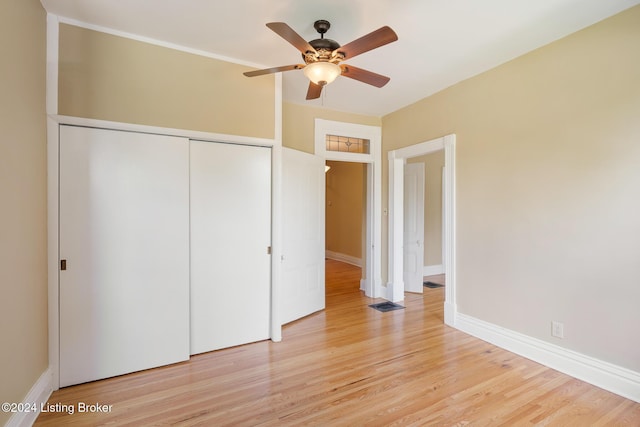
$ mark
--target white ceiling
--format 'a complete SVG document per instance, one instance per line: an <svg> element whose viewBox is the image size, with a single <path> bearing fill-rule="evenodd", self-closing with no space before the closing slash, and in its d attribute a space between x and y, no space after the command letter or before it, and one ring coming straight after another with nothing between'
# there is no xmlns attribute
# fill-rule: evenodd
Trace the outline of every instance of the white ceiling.
<svg viewBox="0 0 640 427"><path fill-rule="evenodd" d="M398 34L399 40L344 62L390 77L391 81L381 89L347 78L340 78L326 87L320 100L305 101L308 82L300 71L283 72L283 96L286 101L375 116L385 115L456 83L567 35L639 3L639 0L271 0L40 0L49 13L73 20L216 54L261 68L301 63L301 56L297 50L265 26L266 22L283 21L307 40L319 38L312 25L316 19L330 20L331 28L326 36L343 45L384 25L389 25Z"/></svg>

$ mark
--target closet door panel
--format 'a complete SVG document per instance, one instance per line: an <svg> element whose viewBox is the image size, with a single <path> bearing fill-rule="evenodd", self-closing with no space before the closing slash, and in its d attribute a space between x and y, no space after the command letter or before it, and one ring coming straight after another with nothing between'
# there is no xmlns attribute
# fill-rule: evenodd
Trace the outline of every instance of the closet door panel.
<svg viewBox="0 0 640 427"><path fill-rule="evenodd" d="M66 260L66 270L60 271L60 385L65 386L104 378L185 360L189 358L189 140L182 138L65 126L60 127L60 258Z"/></svg>
<svg viewBox="0 0 640 427"><path fill-rule="evenodd" d="M270 256L267 251L271 241L271 148L191 141L191 345L191 353L195 354L261 340L269 338L270 312Z"/></svg>

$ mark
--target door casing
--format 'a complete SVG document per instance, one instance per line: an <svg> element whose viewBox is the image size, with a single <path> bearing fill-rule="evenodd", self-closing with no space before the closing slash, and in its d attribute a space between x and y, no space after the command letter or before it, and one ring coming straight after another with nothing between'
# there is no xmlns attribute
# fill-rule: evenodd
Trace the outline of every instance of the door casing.
<svg viewBox="0 0 640 427"><path fill-rule="evenodd" d="M455 156L456 134L452 134L442 137L388 152L389 167L389 249L388 256L389 268L388 272L389 282L387 286L387 299L395 302L402 301L404 297L403 268L403 197L404 168L406 159L444 150L445 154L444 183L444 219L443 223L444 233L444 257L446 281L444 311L446 324L454 326L456 309L455 298L456 285L455 252L455 220L456 216L455 189Z"/></svg>
<svg viewBox="0 0 640 427"><path fill-rule="evenodd" d="M382 170L381 149L381 128L377 126L372 126L326 120L322 119L315 119L315 154L327 160L342 161L367 164L366 193L366 229L363 277L360 286L366 296L374 298L385 297L382 286L381 267L382 204L381 199ZM370 154L337 152L326 150L326 135L345 136L370 140Z"/></svg>

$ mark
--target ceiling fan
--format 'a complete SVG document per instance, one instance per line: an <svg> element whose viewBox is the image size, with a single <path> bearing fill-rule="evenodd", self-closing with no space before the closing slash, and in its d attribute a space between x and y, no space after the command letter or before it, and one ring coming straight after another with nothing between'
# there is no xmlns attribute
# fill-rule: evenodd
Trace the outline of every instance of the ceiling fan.
<svg viewBox="0 0 640 427"><path fill-rule="evenodd" d="M396 33L388 26L382 27L343 46L330 39L325 39L324 35L330 27L330 23L325 20L319 20L314 23L314 27L321 37L307 42L288 25L282 22L267 23L266 26L286 40L302 53L304 64L297 64L252 71L243 73L246 77L251 77L280 72L302 69L305 75L310 81L306 97L307 100L319 98L324 86L334 81L336 77L340 75L360 81L381 88L391 79L382 75L346 64L339 64L344 60L348 60L358 55L398 40Z"/></svg>

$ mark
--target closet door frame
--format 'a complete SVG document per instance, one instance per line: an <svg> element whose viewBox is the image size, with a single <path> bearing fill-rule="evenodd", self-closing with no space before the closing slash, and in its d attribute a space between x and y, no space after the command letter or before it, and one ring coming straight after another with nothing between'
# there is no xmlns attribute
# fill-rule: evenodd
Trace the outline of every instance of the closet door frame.
<svg viewBox="0 0 640 427"><path fill-rule="evenodd" d="M282 231L281 218L281 157L282 153L281 124L277 124L274 139L212 133L115 122L50 114L47 121L47 187L48 217L47 222L48 238L48 311L49 347L49 366L45 375L52 391L60 388L59 365L60 338L59 321L59 286L60 270L59 261L60 257L59 248L59 168L60 126L66 125L183 137L196 140L268 147L272 147L272 182L271 219L272 250L271 255L271 314L270 339L275 342L281 341L282 337L279 310L279 287L281 272L280 260Z"/></svg>

